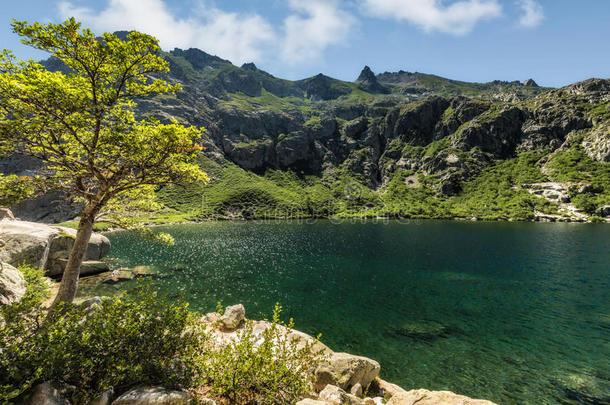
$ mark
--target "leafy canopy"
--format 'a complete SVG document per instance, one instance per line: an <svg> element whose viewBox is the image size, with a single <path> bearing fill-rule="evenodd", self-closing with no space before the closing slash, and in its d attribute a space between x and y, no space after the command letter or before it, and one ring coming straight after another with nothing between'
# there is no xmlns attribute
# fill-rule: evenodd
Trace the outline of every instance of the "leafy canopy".
<svg viewBox="0 0 610 405"><path fill-rule="evenodd" d="M180 182L207 182L207 177L192 160L201 149L197 143L201 136L202 128L181 126L174 121L164 124L153 118L137 119L134 113L134 99L179 91L181 87L158 78L158 74L169 71L168 63L159 55L160 51L156 38L137 32L131 32L124 41L114 34L106 33L99 39L88 29L80 29L80 24L72 18L61 24L30 24L25 21L13 21L13 30L21 36L24 44L46 51L66 65L64 71L49 72L40 64L33 61L16 61L12 54L7 50L0 52L0 154L17 153L35 157L46 163L47 183L84 199L94 213L113 200L127 201L132 196L142 195L142 188Z"/></svg>

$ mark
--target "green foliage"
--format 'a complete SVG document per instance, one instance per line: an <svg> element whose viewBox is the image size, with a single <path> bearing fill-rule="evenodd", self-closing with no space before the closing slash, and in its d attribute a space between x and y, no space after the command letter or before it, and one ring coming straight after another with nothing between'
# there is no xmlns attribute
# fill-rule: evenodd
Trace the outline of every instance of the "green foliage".
<svg viewBox="0 0 610 405"><path fill-rule="evenodd" d="M316 351L314 347L317 341L305 343L301 339L288 337L286 328L292 328L294 323L292 319L286 324L280 320L281 307L276 305L270 325L259 335L255 333L255 324L251 321L246 321L246 325L237 332L237 337L214 353L206 364L206 374L213 393L227 399L233 404L251 404L255 403L274 404L282 404L295 403L312 390L314 368L325 358L321 351Z"/></svg>
<svg viewBox="0 0 610 405"><path fill-rule="evenodd" d="M0 349L3 354L0 358L0 401L11 400L32 386L43 381L51 380L76 386L72 399L77 403L85 403L109 387L113 387L120 392L136 384L164 385L169 387L194 386L200 381L201 357L206 338L200 325L188 311L188 305L180 300L167 300L160 297L149 287L144 285L120 298L106 299L90 308L64 303L54 306L45 320L41 322L42 309L36 306L14 318L0 329Z"/></svg>
<svg viewBox="0 0 610 405"><path fill-rule="evenodd" d="M439 198L430 187L425 186L426 179L421 175L417 181L418 185L414 186L407 183L407 178L415 174L411 171L399 170L394 173L388 186L383 195L384 206L378 215L393 217L414 218L444 218L447 214L444 205L444 200Z"/></svg>
<svg viewBox="0 0 610 405"><path fill-rule="evenodd" d="M162 123L153 118L138 120L135 115L135 99L174 93L182 88L153 76L169 71L169 63L161 57L157 39L132 30L124 41L114 34L104 33L100 40L72 18L61 24L30 24L25 21L13 21L13 29L26 45L48 52L62 62L69 73L51 72L32 60L17 62L9 51L0 52L0 154L15 152L40 159L50 171L46 182L86 202L80 213L79 238L87 239L93 225L105 208L116 216L121 206L123 212L142 205L142 195L148 195L151 187L169 184L190 182L205 183L209 177L193 162L202 149L199 143L203 128L178 126L177 121ZM83 258L86 240L76 240L56 300L70 301L74 299L80 264ZM169 237L160 237L161 242L170 242Z"/></svg>
<svg viewBox="0 0 610 405"><path fill-rule="evenodd" d="M33 195L36 191L36 184L39 180L26 176L6 175L0 174L0 206L5 206L9 207L16 203Z"/></svg>
<svg viewBox="0 0 610 405"><path fill-rule="evenodd" d="M578 208L583 210L589 214L597 214L600 207L606 205L610 202L610 165L607 163L596 162L587 156L579 142L575 142L569 149L555 153L547 164L547 166L551 171L551 178L557 181L564 182L573 182L588 185L583 192L578 192L578 187L571 189L571 199L573 204Z"/></svg>
<svg viewBox="0 0 610 405"><path fill-rule="evenodd" d="M518 187L523 184L546 181L547 179L536 164L540 157L540 153L536 152L521 153L517 158L501 161L494 165L485 169L479 176L464 184L463 193L449 202L449 210L453 216L466 218L475 217L488 220L532 220L535 210L546 213L553 214L557 213L557 205L539 197L534 196Z"/></svg>
<svg viewBox="0 0 610 405"><path fill-rule="evenodd" d="M13 28L25 44L49 52L70 69L68 73L46 71L43 66L32 61L15 63L13 56L7 51L0 53L0 140L4 153L18 149L21 154L33 156L46 163L52 171L53 184L82 198L97 211L113 200L122 205L138 196L144 187L183 181L205 182L207 178L197 165L190 163L200 150L198 143L202 129L194 127L184 127L174 123L164 124L152 119L137 121L133 112L135 98L176 92L181 88L159 79L150 80L150 74L168 71L168 63L159 54L160 50L155 38L132 31L125 42L113 34L103 34L100 41L89 29L80 30L80 25L72 18L61 24L29 24L23 21L13 21Z"/></svg>
<svg viewBox="0 0 610 405"><path fill-rule="evenodd" d="M213 394L237 404L254 403L277 404L294 403L312 390L313 369L325 358L316 340L308 342L288 336L294 322L283 323L280 319L281 307L277 304L267 328L259 334L254 331L255 322L249 321L238 330L236 338L220 346L206 333L204 324L188 310L188 304L181 299L158 296L149 284L143 284L119 297L78 305L67 303L56 304L48 311L40 305L49 292L47 282L40 271L30 268L21 268L29 285L22 302L0 308L3 321L0 326L0 403L17 400L36 384L47 381L75 386L71 399L75 403L87 403L111 386L119 394L137 385L160 385L170 388L210 388ZM217 312L222 314L222 306L218 303Z"/></svg>
<svg viewBox="0 0 610 405"><path fill-rule="evenodd" d="M473 83L447 79L438 76L420 73L414 73L415 79L419 86L437 94L447 96L464 96L482 99L494 99L498 92L503 92L513 94L521 98L528 98L544 92L548 89L540 87L525 87L512 83Z"/></svg>

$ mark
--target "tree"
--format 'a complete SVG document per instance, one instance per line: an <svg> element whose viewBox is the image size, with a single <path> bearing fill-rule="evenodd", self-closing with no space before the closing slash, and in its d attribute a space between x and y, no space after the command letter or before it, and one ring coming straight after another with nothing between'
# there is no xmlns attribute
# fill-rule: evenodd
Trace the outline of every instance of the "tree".
<svg viewBox="0 0 610 405"><path fill-rule="evenodd" d="M107 32L99 38L72 18L61 24L39 24L13 20L12 27L26 45L48 52L66 65L68 73L49 71L34 61L15 61L15 57L7 50L0 53L0 153L16 153L40 159L50 174L44 181L84 201L77 233L61 282L56 301L72 301L76 294L80 269L96 219L104 207L118 205L134 196L146 195L152 188L170 183L205 182L208 178L193 161L200 149L198 144L203 128L180 126L176 122L162 123L152 118L137 119L134 113L134 99L179 91L181 87L158 78L158 74L169 70L169 64L161 57L158 42L154 37L133 31L123 40Z"/></svg>

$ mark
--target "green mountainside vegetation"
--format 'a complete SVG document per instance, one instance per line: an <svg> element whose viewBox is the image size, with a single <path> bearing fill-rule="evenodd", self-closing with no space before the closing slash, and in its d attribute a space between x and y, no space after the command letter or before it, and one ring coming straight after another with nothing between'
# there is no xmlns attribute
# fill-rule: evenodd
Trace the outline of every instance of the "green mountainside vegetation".
<svg viewBox="0 0 610 405"><path fill-rule="evenodd" d="M157 196L166 208L159 212L141 214L149 221L156 222L238 218L382 217L427 218L454 218L496 220L595 220L606 215L610 199L610 80L592 79L559 89L541 88L531 79L524 82L467 83L421 73L404 72L375 74L366 66L355 82L340 81L321 74L298 81L283 80L266 73L251 63L239 67L197 49L175 50L163 54L171 68L163 79L183 85L181 92L138 101L139 114L207 128L199 163L212 180L206 185L174 186L158 190ZM66 69L51 58L43 63L50 70ZM46 212L32 214L44 219Z"/></svg>

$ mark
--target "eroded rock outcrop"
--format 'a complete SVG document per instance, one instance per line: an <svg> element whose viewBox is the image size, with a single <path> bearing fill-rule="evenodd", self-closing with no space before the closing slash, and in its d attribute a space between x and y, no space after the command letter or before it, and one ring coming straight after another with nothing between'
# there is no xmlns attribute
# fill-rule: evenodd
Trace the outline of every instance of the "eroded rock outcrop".
<svg viewBox="0 0 610 405"><path fill-rule="evenodd" d="M220 317L220 321L225 329L229 330L233 330L238 328L245 319L245 307L241 304L236 305L225 308L224 314Z"/></svg>
<svg viewBox="0 0 610 405"><path fill-rule="evenodd" d="M601 162L606 163L610 162L610 124L606 125L600 126L598 128L594 129L590 135L586 137L582 143L584 150L591 159Z"/></svg>
<svg viewBox="0 0 610 405"><path fill-rule="evenodd" d="M48 276L57 276L63 273L63 267L74 242L76 233L74 229L31 222L2 220L0 224L0 238L6 246L0 251L0 261L15 265L25 264L35 267L44 268ZM88 274L103 271L107 271L107 267L103 268L99 261L107 255L110 249L110 241L105 236L93 233L91 237L86 254L81 274Z"/></svg>
<svg viewBox="0 0 610 405"><path fill-rule="evenodd" d="M322 363L316 371L316 388L320 389L328 385L335 385L344 390L350 390L354 385L359 384L362 388L366 390L374 379L379 375L380 369L379 363L366 357L357 356L347 353L332 353L327 362Z"/></svg>

